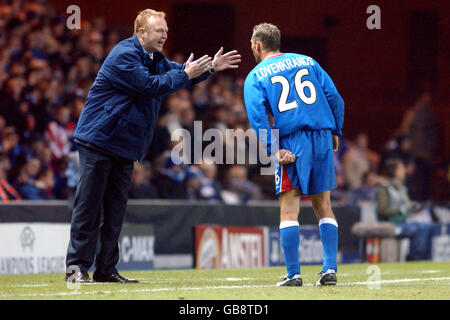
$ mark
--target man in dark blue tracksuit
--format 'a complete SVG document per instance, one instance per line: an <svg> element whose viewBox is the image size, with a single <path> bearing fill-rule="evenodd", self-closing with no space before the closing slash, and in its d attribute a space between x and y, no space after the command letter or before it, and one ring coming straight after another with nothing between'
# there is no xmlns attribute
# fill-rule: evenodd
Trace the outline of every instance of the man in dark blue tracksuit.
<svg viewBox="0 0 450 320"><path fill-rule="evenodd" d="M137 282L121 276L115 267L119 259L118 241L126 207L134 161L142 160L150 144L161 103L162 97L206 79L212 72L237 68L241 56L234 50L222 55L222 47L213 58L206 56L194 61L192 53L184 65L169 61L161 52L168 33L165 13L147 9L137 15L134 28L135 34L117 44L111 51L101 67L91 88L74 134L75 139L79 147L80 167L80 178L77 188L72 216L70 238L66 260L66 281L79 282L92 282L87 272L95 260L96 264L93 279L97 282Z"/></svg>

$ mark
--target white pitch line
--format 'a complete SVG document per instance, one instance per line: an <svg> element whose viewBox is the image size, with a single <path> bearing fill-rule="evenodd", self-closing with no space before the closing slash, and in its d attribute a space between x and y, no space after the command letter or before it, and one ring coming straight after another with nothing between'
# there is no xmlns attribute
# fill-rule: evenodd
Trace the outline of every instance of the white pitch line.
<svg viewBox="0 0 450 320"><path fill-rule="evenodd" d="M370 284L371 285L377 284L396 283L407 282L426 281L435 281L446 280L450 280L450 277L439 277L437 278L406 278L402 279L384 280L368 282L357 282L345 284L344 282L342 285L366 285Z"/></svg>
<svg viewBox="0 0 450 320"><path fill-rule="evenodd" d="M240 278L228 277L224 279L227 281L243 281L250 280L253 278Z"/></svg>
<svg viewBox="0 0 450 320"><path fill-rule="evenodd" d="M9 285L9 287L47 287L50 285L48 284L18 284L14 285Z"/></svg>
<svg viewBox="0 0 450 320"><path fill-rule="evenodd" d="M228 286L215 286L193 287L171 288L155 288L128 290L130 289L122 289L111 291L112 290L89 291L84 292L78 291L60 292L41 294L8 294L0 295L0 298L17 297L39 297L62 296L87 295L100 294L135 293L169 292L172 291L193 291L213 289L245 289L256 288L273 287L276 285L232 285ZM428 281L435 281L450 280L450 277L439 277L437 278L422 278L385 280L370 282L361 282L339 283L337 287L343 286L362 285L370 285L405 282ZM304 284L304 286L313 286L313 284ZM91 284L87 284L89 287Z"/></svg>
<svg viewBox="0 0 450 320"><path fill-rule="evenodd" d="M113 291L109 290L91 291L82 292L78 291L64 292L59 292L44 294L12 294L0 295L0 298L13 297L31 297L60 296L83 295L101 294L122 293L138 293L170 291L192 291L210 289L241 289L252 288L273 287L273 285L256 285L250 286L246 285L242 286L234 286L217 286L195 287L169 288L139 289L134 290L122 289Z"/></svg>

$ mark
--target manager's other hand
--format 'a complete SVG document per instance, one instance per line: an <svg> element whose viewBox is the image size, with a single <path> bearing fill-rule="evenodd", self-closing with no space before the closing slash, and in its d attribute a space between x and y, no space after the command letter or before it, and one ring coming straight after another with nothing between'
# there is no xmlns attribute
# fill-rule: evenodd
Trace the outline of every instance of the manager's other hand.
<svg viewBox="0 0 450 320"><path fill-rule="evenodd" d="M216 53L212 62L212 66L215 72L220 71L227 69L236 69L240 66L237 65L241 62L241 56L236 49L223 54L223 47L221 47L217 53Z"/></svg>

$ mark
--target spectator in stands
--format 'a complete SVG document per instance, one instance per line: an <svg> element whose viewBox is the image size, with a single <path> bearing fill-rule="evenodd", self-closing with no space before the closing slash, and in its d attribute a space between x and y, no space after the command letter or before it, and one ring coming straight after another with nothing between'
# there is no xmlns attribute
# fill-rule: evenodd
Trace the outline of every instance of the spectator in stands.
<svg viewBox="0 0 450 320"><path fill-rule="evenodd" d="M354 143L348 150L343 157L343 169L347 186L350 190L354 190L360 187L362 184L363 175L369 170L371 166L370 161L367 155L368 145L368 138L366 134L361 133L356 136Z"/></svg>
<svg viewBox="0 0 450 320"><path fill-rule="evenodd" d="M55 115L55 119L49 123L47 128L45 134L46 139L48 140L52 155L54 159L59 159L64 156L68 155L71 150L72 146L71 139L73 132L73 126L69 124L71 116L71 112L70 108L64 105L58 107Z"/></svg>
<svg viewBox="0 0 450 320"><path fill-rule="evenodd" d="M165 107L162 111L156 125L154 135L147 158L152 161L159 155L164 152L172 149L179 141L171 141L172 134L177 130L186 129L190 136L183 140L183 143L190 143L191 150L191 154L193 157L193 123L195 116L190 99L190 93L186 90L181 90L171 95L167 98ZM191 159L191 163L193 163L193 159ZM184 149L188 147L187 144Z"/></svg>
<svg viewBox="0 0 450 320"><path fill-rule="evenodd" d="M382 164L384 165L384 160L387 159L398 158L402 160L405 165L414 164L414 157L411 151L412 142L409 136L401 133L398 133L393 139L389 141L388 150L384 156L382 160Z"/></svg>
<svg viewBox="0 0 450 320"><path fill-rule="evenodd" d="M227 173L227 190L231 191L238 195L242 203L244 203L250 200L262 200L262 194L259 186L248 180L248 174L246 166L242 165L232 165L229 169Z"/></svg>
<svg viewBox="0 0 450 320"><path fill-rule="evenodd" d="M196 111L196 113L201 113L207 111L211 108L209 101L208 90L208 86L209 80L207 80L196 85L193 90L192 94L193 104Z"/></svg>
<svg viewBox="0 0 450 320"><path fill-rule="evenodd" d="M68 185L68 177L66 176L66 172L70 159L68 155L58 159L54 160L51 169L54 174L54 185L52 189L52 193L56 199L68 199L71 191Z"/></svg>
<svg viewBox="0 0 450 320"><path fill-rule="evenodd" d="M371 170L371 171L366 172L363 177L363 182L362 186L358 189L355 190L355 197L359 200L363 200L370 201L375 200L375 196L377 187L379 183L383 181L383 179L375 172Z"/></svg>
<svg viewBox="0 0 450 320"><path fill-rule="evenodd" d="M405 113L401 126L401 132L410 137L411 141L411 152L415 158L415 177L418 181L417 185L418 189L413 195L417 200L422 201L428 199L429 191L430 187L433 156L437 146L437 135L436 122L433 115L432 108L432 96L428 91L424 91L419 97L412 108Z"/></svg>
<svg viewBox="0 0 450 320"><path fill-rule="evenodd" d="M201 181L204 177L202 172L201 172L197 166L193 165L191 166L190 166L186 173L185 183L186 185L187 195L187 199L192 200L202 199L201 198L200 192L201 186Z"/></svg>
<svg viewBox="0 0 450 320"><path fill-rule="evenodd" d="M55 184L55 176L52 170L49 169L45 169L39 174L37 179L35 183L35 187L40 191L39 193L42 200L46 200L55 199L55 196L53 195L53 191L52 191Z"/></svg>
<svg viewBox="0 0 450 320"><path fill-rule="evenodd" d="M335 169L336 178L337 184L337 188L342 189L340 188L345 188L346 184L345 176L343 168L342 160L341 159L338 155L338 152L334 152L333 154Z"/></svg>
<svg viewBox="0 0 450 320"><path fill-rule="evenodd" d="M54 175L53 171L49 169L45 169L41 171L41 166L40 162L38 158L34 157L29 160L23 168L18 179L18 188L19 192L24 199L35 200L46 200L55 198L52 193L52 189L54 186Z"/></svg>
<svg viewBox="0 0 450 320"><path fill-rule="evenodd" d="M155 158L153 162L154 176L152 182L158 192L159 197L165 199L187 199L187 191L184 182L185 177L186 173L184 166L174 164L170 157L170 151L167 151Z"/></svg>
<svg viewBox="0 0 450 320"><path fill-rule="evenodd" d="M21 119L20 110L19 106L22 101L22 93L27 83L23 77L19 76L14 76L6 80L4 89L2 91L0 96L2 97L0 101L0 114L6 118L9 125L18 126L22 126Z"/></svg>
<svg viewBox="0 0 450 320"><path fill-rule="evenodd" d="M408 193L411 199L416 200L420 199L419 193L421 192L421 182L417 174L416 167L416 159L411 150L412 143L410 138L407 135L399 133L389 144L389 149L383 157L381 163L382 166L384 166L384 162L388 159L397 158L402 160L406 167L407 175L405 183L408 189Z"/></svg>
<svg viewBox="0 0 450 320"><path fill-rule="evenodd" d="M198 165L191 165L186 172L186 176L185 181L187 188L187 198L193 200L223 201L222 194L222 187L216 179L217 169L216 165L208 160L205 160L202 164Z"/></svg>
<svg viewBox="0 0 450 320"><path fill-rule="evenodd" d="M3 130L2 135L1 147L0 148L1 153L8 155L13 165L15 165L15 159L20 152L21 148L20 144L20 138L16 131L14 127L8 127Z"/></svg>
<svg viewBox="0 0 450 320"><path fill-rule="evenodd" d="M371 170L365 173L363 177L363 183L359 188L348 194L349 198L347 203L352 206L358 206L358 201L375 201L375 197L377 190L378 186L384 179L375 172Z"/></svg>
<svg viewBox="0 0 450 320"><path fill-rule="evenodd" d="M33 186L38 175L41 169L41 165L40 160L36 157L32 157L22 166L16 179L15 183L19 192L23 198L28 199L26 191L29 185Z"/></svg>
<svg viewBox="0 0 450 320"><path fill-rule="evenodd" d="M431 235L433 224L429 223L408 222L408 216L417 211L421 208L419 204L410 200L407 189L404 183L406 176L406 168L401 159L388 159L385 164L384 173L386 176L387 180L381 183L376 193L377 211L379 221L388 221L396 224L398 237L411 237L410 250L407 260L418 260L429 259L431 250Z"/></svg>
<svg viewBox="0 0 450 320"><path fill-rule="evenodd" d="M145 167L142 163L135 162L133 171L131 179L131 186L129 192L129 199L147 199L158 198L157 192L153 186L150 181L152 173L150 167Z"/></svg>
<svg viewBox="0 0 450 320"><path fill-rule="evenodd" d="M203 162L198 166L202 174L200 181L200 185L198 195L198 199L213 200L222 201L221 192L222 188L220 184L217 180L217 166L212 159L203 159Z"/></svg>
<svg viewBox="0 0 450 320"><path fill-rule="evenodd" d="M12 185L7 181L7 177L4 166L3 165L6 161L5 162L4 160L0 162L0 202L6 203L10 201L11 200L19 200L22 198Z"/></svg>
<svg viewBox="0 0 450 320"><path fill-rule="evenodd" d="M146 159L150 161L154 161L157 157L161 155L165 152L171 150L171 134L169 130L169 124L173 122L177 118L174 114L170 112L166 112L166 110L161 110L161 113L156 123L154 137L151 143L149 150L147 154Z"/></svg>
<svg viewBox="0 0 450 320"><path fill-rule="evenodd" d="M169 101L169 108L170 112L174 115L170 121L167 125L167 129L171 135L177 130L183 130L187 135L183 141L184 145L185 143L184 149L190 149L191 158L188 159L190 164L195 162L194 146L197 138L197 143L202 144L202 136L200 136L194 132L194 127L195 113L194 109L192 105L190 92L186 90L181 90L171 97Z"/></svg>
<svg viewBox="0 0 450 320"><path fill-rule="evenodd" d="M79 178L79 155L78 151L74 151L70 153L69 152L67 165L64 174L66 178L67 195L69 203L71 210L73 209L73 205L75 196L76 188Z"/></svg>

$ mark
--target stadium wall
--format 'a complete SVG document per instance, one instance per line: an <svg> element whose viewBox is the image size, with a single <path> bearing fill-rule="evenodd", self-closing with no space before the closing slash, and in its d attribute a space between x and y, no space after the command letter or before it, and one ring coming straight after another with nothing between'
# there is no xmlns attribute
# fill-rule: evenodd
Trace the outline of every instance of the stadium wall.
<svg viewBox="0 0 450 320"><path fill-rule="evenodd" d="M211 202L176 200L129 200L125 222L119 241L120 251L120 261L118 266L119 270L140 270L186 268L227 268L279 266L284 265L279 234L279 206L277 202L259 202L246 205L225 205ZM41 273L64 272L66 251L70 233L70 203L63 201L17 201L0 205L0 274L9 273ZM339 225L339 238L338 259L339 263L361 262L365 260L364 245L352 232L352 226L359 221L368 221L367 208L354 208L332 205ZM300 215L300 259L302 264L321 264L321 243L316 219L310 206L303 204ZM450 222L442 225L437 224L433 230L431 257L433 261L450 261Z"/></svg>
<svg viewBox="0 0 450 320"><path fill-rule="evenodd" d="M279 204L272 202L251 203L246 206L233 206L207 202L152 200L130 200L128 204L124 228L121 235L121 269L184 268L194 267L195 243L195 228L204 225L226 228L231 232L243 227L248 228L257 228L264 237L264 241L271 239L270 243L260 243L269 254L263 265L279 265L283 262L281 258L279 240L276 236L279 223ZM0 205L0 232L0 241L5 246L0 248L9 260L0 261L0 270L18 270L22 273L45 271L51 272L60 269L64 262L64 256L68 241L70 226L70 207L67 201L18 201ZM348 262L360 261L359 254L359 240L351 234L351 226L360 219L359 209L335 206L334 211L340 226L339 230L341 261ZM317 228L317 221L311 207L303 206L299 220L303 230L304 244L307 248L320 243ZM21 264L16 269L12 266L5 266L6 261L13 264ZM55 243L59 246L52 251L44 248L53 248ZM24 260L34 256L34 261L26 262ZM240 251L240 244L232 249Z"/></svg>

